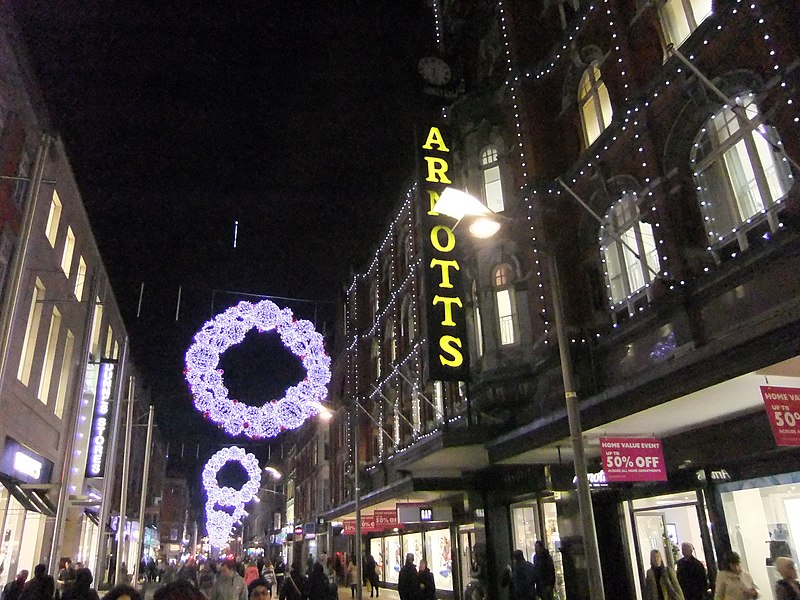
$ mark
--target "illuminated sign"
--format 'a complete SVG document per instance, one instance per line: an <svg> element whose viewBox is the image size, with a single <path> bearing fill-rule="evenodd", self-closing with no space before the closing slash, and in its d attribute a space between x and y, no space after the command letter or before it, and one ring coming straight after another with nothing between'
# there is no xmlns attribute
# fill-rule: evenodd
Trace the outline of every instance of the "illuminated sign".
<svg viewBox="0 0 800 600"><path fill-rule="evenodd" d="M432 521L433 519L433 509L429 508L421 508L419 511L419 517L421 522Z"/></svg>
<svg viewBox="0 0 800 600"><path fill-rule="evenodd" d="M52 473L53 463L38 454L29 448L19 443L12 438L6 436L0 459L0 471L22 483L42 483L49 482Z"/></svg>
<svg viewBox="0 0 800 600"><path fill-rule="evenodd" d="M440 127L431 126L420 149L420 194L422 205L421 218L424 246L425 296L427 320L429 376L431 380L464 381L468 379L469 369L469 358L466 340L466 304L461 274L460 247L450 226L452 220L433 211L433 207L442 191L453 182L450 178L451 150Z"/></svg>
<svg viewBox="0 0 800 600"><path fill-rule="evenodd" d="M86 472L86 477L104 477L105 463L107 451L108 433L110 431L112 408L113 403L112 398L115 376L115 363L103 362L100 367L95 405L88 450Z"/></svg>

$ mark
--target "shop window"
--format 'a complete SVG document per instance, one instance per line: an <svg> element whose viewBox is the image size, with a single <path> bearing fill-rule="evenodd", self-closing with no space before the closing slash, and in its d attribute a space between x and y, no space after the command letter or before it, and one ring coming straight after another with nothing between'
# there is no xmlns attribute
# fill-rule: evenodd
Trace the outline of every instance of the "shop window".
<svg viewBox="0 0 800 600"><path fill-rule="evenodd" d="M642 220L638 205L638 197L635 192L629 191L623 193L620 199L605 216L601 231L601 249L611 305L615 307L642 291L661 269L652 226Z"/></svg>
<svg viewBox="0 0 800 600"><path fill-rule="evenodd" d="M745 231L767 220L773 232L778 226L775 213L778 205L793 183L788 163L783 153L781 140L773 127L764 124L752 93L743 93L736 98L736 113L727 106L711 116L696 137L691 153L691 162L710 247L723 245L735 237L741 249L747 248ZM739 119L745 117L758 128L757 132Z"/></svg>
<svg viewBox="0 0 800 600"><path fill-rule="evenodd" d="M510 345L517 342L517 318L513 293L513 270L510 265L504 264L496 268L494 272L494 282L498 324L501 345Z"/></svg>
<svg viewBox="0 0 800 600"><path fill-rule="evenodd" d="M424 534L425 556L428 564L428 568L433 575L436 589L446 591L453 591L452 541L449 529L440 529L436 530L426 530ZM417 564L422 556L417 556Z"/></svg>
<svg viewBox="0 0 800 600"><path fill-rule="evenodd" d="M62 205L58 193L54 190L52 195L45 232L47 238L50 243L51 247L55 248L56 241L62 210Z"/></svg>
<svg viewBox="0 0 800 600"><path fill-rule="evenodd" d="M581 119L584 143L584 147L588 148L611 123L613 112L608 92L605 84L602 79L599 63L595 60L591 62L581 77L578 94L578 101Z"/></svg>
<svg viewBox="0 0 800 600"><path fill-rule="evenodd" d="M658 11L664 37L667 44L672 44L677 47L681 45L699 25L703 21L712 14L712 0L664 0L658 4Z"/></svg>
<svg viewBox="0 0 800 600"><path fill-rule="evenodd" d="M73 231L70 226L68 226L61 261L61 268L67 278L70 276L71 268L75 245L75 237Z"/></svg>
<svg viewBox="0 0 800 600"><path fill-rule="evenodd" d="M61 316L58 310L54 307L51 317L48 336L47 340L37 396L46 406L48 403L49 393L58 345L58 339L60 331L61 320Z"/></svg>
<svg viewBox="0 0 800 600"><path fill-rule="evenodd" d="M42 311L42 306L44 301L45 289L41 281L37 278L34 286L22 348L18 370L17 377L24 385L28 385L35 355L36 344Z"/></svg>
<svg viewBox="0 0 800 600"><path fill-rule="evenodd" d="M564 600L566 596L564 576L563 558L561 554L561 544L556 503L552 497L518 503L510 505L513 542L513 548L522 550L527 560L532 561L535 550L535 542L540 539L545 545L553 558L556 575L556 583L554 587L554 600Z"/></svg>
<svg viewBox="0 0 800 600"><path fill-rule="evenodd" d="M474 327L475 349L478 357L483 356L484 350L484 346L479 299L477 285L477 281L472 281L472 293L473 311Z"/></svg>
<svg viewBox="0 0 800 600"><path fill-rule="evenodd" d="M498 152L496 146L489 146L482 151L481 156L481 165L483 184L483 193L486 206L494 212L502 212L504 209L504 200L500 167L498 160Z"/></svg>

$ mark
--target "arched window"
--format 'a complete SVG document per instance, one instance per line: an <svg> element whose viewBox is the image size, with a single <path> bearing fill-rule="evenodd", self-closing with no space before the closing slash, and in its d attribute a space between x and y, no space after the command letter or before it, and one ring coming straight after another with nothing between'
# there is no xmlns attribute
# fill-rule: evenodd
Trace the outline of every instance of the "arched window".
<svg viewBox="0 0 800 600"><path fill-rule="evenodd" d="M589 147L610 124L613 112L607 89L602 79L598 61L592 61L582 75L579 86L578 97L585 147Z"/></svg>
<svg viewBox="0 0 800 600"><path fill-rule="evenodd" d="M662 0L658 5L658 11L666 44L673 44L678 47L686 40L702 21L712 14L712 0Z"/></svg>
<svg viewBox="0 0 800 600"><path fill-rule="evenodd" d="M411 295L409 294L405 296L401 305L401 318L400 322L401 330L401 338L403 339L404 351L410 346L415 336L413 313L411 305Z"/></svg>
<svg viewBox="0 0 800 600"><path fill-rule="evenodd" d="M497 314L501 345L507 345L514 344L517 340L517 317L515 307L515 301L513 293L513 285L514 273L512 267L506 263L497 267L494 272L494 285L497 310Z"/></svg>
<svg viewBox="0 0 800 600"><path fill-rule="evenodd" d="M483 193L486 206L495 212L502 212L504 209L504 201L500 168L498 160L498 152L496 146L488 146L481 152L481 165L483 184Z"/></svg>
<svg viewBox="0 0 800 600"><path fill-rule="evenodd" d="M759 133L742 123L732 109L725 107L710 117L695 139L691 154L691 162L710 246L721 245L730 240L743 225L751 225L770 218L773 230L776 226L773 209L793 184L788 164L780 151L781 142L774 128L764 125L752 93L743 93L736 98L737 112L758 126ZM740 244L744 249L748 243L740 237Z"/></svg>
<svg viewBox="0 0 800 600"><path fill-rule="evenodd" d="M617 306L646 287L660 270L659 259L652 227L649 223L642 221L638 206L638 197L634 191L623 192L621 199L606 214L601 230L601 250L604 262L611 306Z"/></svg>
<svg viewBox="0 0 800 600"><path fill-rule="evenodd" d="M472 286L472 297L473 309L475 344L475 349L478 357L482 356L484 352L484 345L482 328L480 307L477 283L473 279Z"/></svg>

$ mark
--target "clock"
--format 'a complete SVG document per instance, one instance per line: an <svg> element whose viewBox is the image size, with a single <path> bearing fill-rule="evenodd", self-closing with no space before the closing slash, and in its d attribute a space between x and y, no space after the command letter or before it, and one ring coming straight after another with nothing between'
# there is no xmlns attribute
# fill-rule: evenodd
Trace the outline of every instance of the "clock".
<svg viewBox="0 0 800 600"><path fill-rule="evenodd" d="M452 72L448 64L441 58L434 56L428 56L420 59L417 66L417 70L424 80L429 83L435 85L445 85L451 81L452 77Z"/></svg>

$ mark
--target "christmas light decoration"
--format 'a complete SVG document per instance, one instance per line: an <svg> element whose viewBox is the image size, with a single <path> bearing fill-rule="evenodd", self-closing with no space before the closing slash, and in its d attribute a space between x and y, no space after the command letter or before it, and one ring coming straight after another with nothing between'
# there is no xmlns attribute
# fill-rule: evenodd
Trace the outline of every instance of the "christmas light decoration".
<svg viewBox="0 0 800 600"><path fill-rule="evenodd" d="M195 336L193 345L187 350L185 376L193 396L195 407L232 436L243 434L254 439L277 436L282 430L298 428L308 417L318 413L327 395L327 384L331 381L330 357L325 353L321 334L317 333L312 323L305 320L295 320L290 309L279 307L268 299L256 303L242 302L228 309L205 324ZM253 327L262 333L277 330L285 347L299 357L306 371L306 378L297 385L289 388L281 399L269 401L260 407L246 405L228 397L228 390L223 383L223 371L218 369L220 355L232 346L240 343Z"/></svg>
<svg viewBox="0 0 800 600"><path fill-rule="evenodd" d="M217 548L224 546L231 534L232 528L248 514L244 508L245 504L257 497L261 481L261 470L257 458L239 447L233 446L221 450L214 454L205 465L202 475L203 485L207 495L206 510L206 525L211 545ZM247 471L248 479L241 489L237 490L227 486L220 487L217 480L218 471L228 462L238 462ZM232 509L231 512L217 508L217 506L227 509Z"/></svg>

